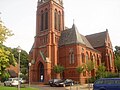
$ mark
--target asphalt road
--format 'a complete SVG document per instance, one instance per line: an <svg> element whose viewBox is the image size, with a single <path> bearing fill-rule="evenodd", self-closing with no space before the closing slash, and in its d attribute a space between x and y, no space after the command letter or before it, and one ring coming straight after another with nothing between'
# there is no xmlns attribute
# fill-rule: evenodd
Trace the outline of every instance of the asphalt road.
<svg viewBox="0 0 120 90"><path fill-rule="evenodd" d="M31 86L33 87L40 88L40 90L89 90L89 88L85 86L80 85L76 85L69 87L71 86L63 87L51 87L48 85L38 85L40 86L36 85L38 86ZM90 88L90 90L93 90L93 88Z"/></svg>

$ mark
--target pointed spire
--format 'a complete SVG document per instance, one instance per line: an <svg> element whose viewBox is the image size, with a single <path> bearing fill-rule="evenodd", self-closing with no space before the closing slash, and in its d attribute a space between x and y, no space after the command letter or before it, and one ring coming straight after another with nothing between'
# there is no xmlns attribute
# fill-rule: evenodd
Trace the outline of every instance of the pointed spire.
<svg viewBox="0 0 120 90"><path fill-rule="evenodd" d="M75 28L74 20L75 21L73 18L73 23L72 28Z"/></svg>
<svg viewBox="0 0 120 90"><path fill-rule="evenodd" d="M106 29L106 32L108 32L108 29Z"/></svg>

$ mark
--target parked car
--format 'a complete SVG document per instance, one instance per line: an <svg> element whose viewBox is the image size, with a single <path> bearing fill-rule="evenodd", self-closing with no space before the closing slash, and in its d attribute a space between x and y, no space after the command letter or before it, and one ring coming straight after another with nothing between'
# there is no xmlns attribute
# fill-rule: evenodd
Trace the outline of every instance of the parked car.
<svg viewBox="0 0 120 90"><path fill-rule="evenodd" d="M67 86L71 86L74 85L74 81L70 79L65 79L60 81L59 81L54 84L57 86L65 86L63 87Z"/></svg>
<svg viewBox="0 0 120 90"><path fill-rule="evenodd" d="M93 85L93 90L120 90L120 78L101 78L103 79L96 80Z"/></svg>
<svg viewBox="0 0 120 90"><path fill-rule="evenodd" d="M52 86L57 86L56 83L61 81L61 79L53 79L49 80L49 85Z"/></svg>
<svg viewBox="0 0 120 90"><path fill-rule="evenodd" d="M8 80L4 82L4 86L17 86L19 82L18 83L18 78L9 78Z"/></svg>
<svg viewBox="0 0 120 90"><path fill-rule="evenodd" d="M21 78L20 79L21 84L26 83L26 80L25 80Z"/></svg>

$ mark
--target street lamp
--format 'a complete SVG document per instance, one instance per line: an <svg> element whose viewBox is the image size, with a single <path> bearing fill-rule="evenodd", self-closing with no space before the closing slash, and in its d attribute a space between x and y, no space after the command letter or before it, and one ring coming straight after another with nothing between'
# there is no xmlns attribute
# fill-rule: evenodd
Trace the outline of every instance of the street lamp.
<svg viewBox="0 0 120 90"><path fill-rule="evenodd" d="M30 86L30 71L31 63L29 63L29 88Z"/></svg>
<svg viewBox="0 0 120 90"><path fill-rule="evenodd" d="M19 46L17 48L17 52L19 53L19 57L18 60L19 58L18 65L18 90L20 90L20 59L21 47Z"/></svg>

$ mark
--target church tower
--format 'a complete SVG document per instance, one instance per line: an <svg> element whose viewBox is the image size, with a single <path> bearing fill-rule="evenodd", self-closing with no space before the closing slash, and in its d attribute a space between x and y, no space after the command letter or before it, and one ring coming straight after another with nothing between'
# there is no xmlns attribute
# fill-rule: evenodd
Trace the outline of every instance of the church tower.
<svg viewBox="0 0 120 90"><path fill-rule="evenodd" d="M34 45L33 45L31 53L31 60L32 64L31 69L31 82L48 82L49 79L54 78L54 74L52 68L53 70L53 66L57 65L58 57L58 44L59 38L61 34L61 33L64 29L64 16L63 5L63 1L61 0L38 0L36 16L36 33Z"/></svg>

